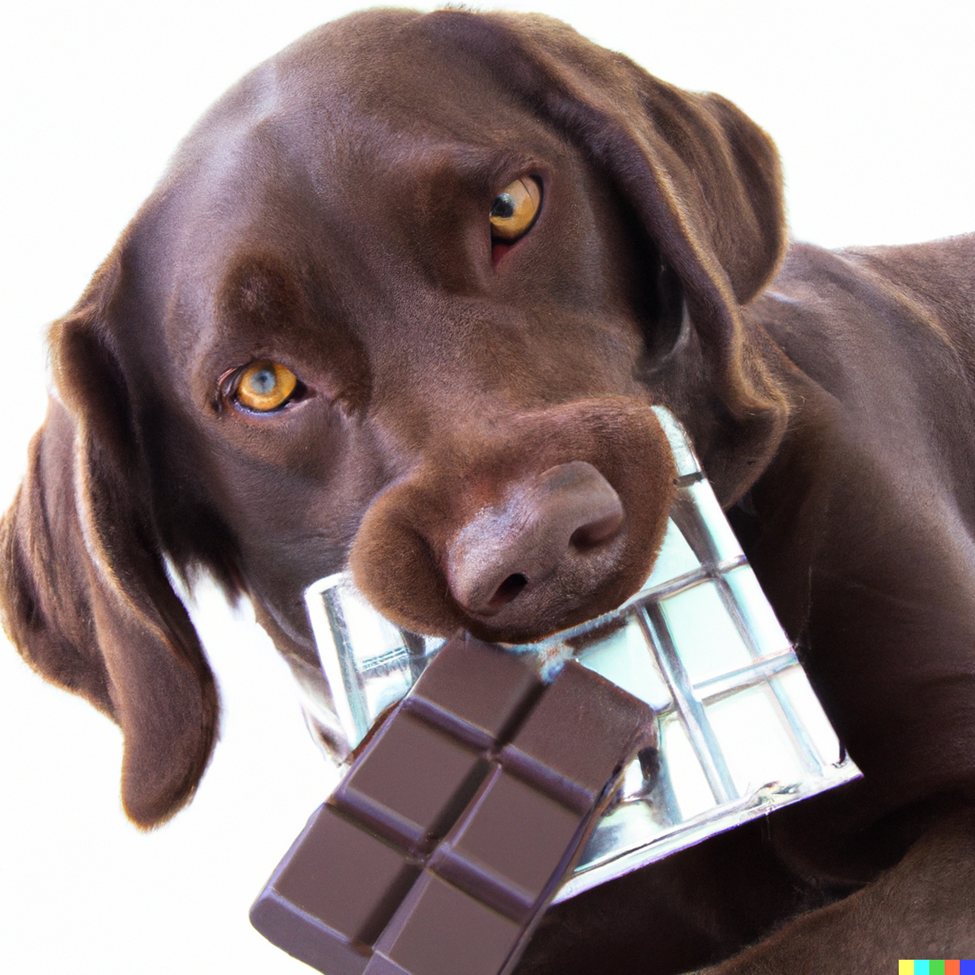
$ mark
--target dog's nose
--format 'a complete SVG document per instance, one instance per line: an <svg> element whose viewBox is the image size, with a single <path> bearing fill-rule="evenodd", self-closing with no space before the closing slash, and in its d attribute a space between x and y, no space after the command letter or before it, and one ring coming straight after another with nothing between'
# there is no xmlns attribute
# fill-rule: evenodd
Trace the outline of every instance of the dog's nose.
<svg viewBox="0 0 975 975"><path fill-rule="evenodd" d="M474 618L486 620L502 615L509 626L522 614L534 613L547 588L561 590L585 573L585 562L607 545L621 529L625 512L617 492L593 465L580 460L554 466L511 487L501 503L481 509L455 534L446 551L447 581L455 601Z"/></svg>
<svg viewBox="0 0 975 975"><path fill-rule="evenodd" d="M348 557L358 588L381 613L399 626L418 633L447 636L462 627L483 640L528 643L614 610L646 580L665 532L674 489L675 468L668 442L653 409L624 397L582 399L501 419L488 435L444 429L444 443L428 449L415 466L380 492L366 511Z"/></svg>

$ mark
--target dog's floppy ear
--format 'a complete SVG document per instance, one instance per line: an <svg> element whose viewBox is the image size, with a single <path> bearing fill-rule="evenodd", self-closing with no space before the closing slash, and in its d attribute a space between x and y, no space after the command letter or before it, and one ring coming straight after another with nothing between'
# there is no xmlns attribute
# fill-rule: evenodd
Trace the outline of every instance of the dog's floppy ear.
<svg viewBox="0 0 975 975"><path fill-rule="evenodd" d="M786 250L787 238L780 165L776 149L767 134L728 101L716 95L690 93L659 81L627 58L593 44L564 24L541 15L493 14L477 16L457 11L440 11L428 21L437 34L490 69L499 82L539 115L548 119L612 179L666 263L677 273L708 372L706 385L738 427L737 431L722 430L721 439L735 438L737 454L769 453L784 431L787 403L768 367L767 348L755 349L742 324L740 310L771 280Z"/></svg>
<svg viewBox="0 0 975 975"><path fill-rule="evenodd" d="M52 397L48 417L31 444L28 473L11 508L0 525L0 604L7 633L30 664L48 680L79 694L117 721L124 734L122 797L127 814L138 826L149 827L166 819L191 797L210 757L218 710L215 684L186 611L170 585L152 521L143 452L132 416L130 397L108 325L118 273L118 260L105 266L72 314L52 327L51 345L58 396Z"/></svg>

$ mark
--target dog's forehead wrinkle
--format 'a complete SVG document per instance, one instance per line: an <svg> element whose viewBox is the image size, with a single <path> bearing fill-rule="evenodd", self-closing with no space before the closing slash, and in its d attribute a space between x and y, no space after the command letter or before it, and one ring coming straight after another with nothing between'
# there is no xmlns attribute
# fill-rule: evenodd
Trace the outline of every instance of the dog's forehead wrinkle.
<svg viewBox="0 0 975 975"><path fill-rule="evenodd" d="M360 38L353 38L353 46L323 63L321 58L308 59L313 69L293 87L308 97L293 99L299 121L292 127L291 140L305 156L321 194L328 197L330 184L336 182L348 189L356 189L356 176L371 173L372 177L429 169L429 162L442 165L451 154L455 171L470 178L491 178L505 168L505 155L539 140L546 144L565 143L551 127L530 112L511 94L498 87L482 68L452 57L449 48L426 45L420 50L397 43L385 50L381 31L359 47ZM300 74L306 66L288 69ZM316 107L309 113L309 100Z"/></svg>
<svg viewBox="0 0 975 975"><path fill-rule="evenodd" d="M385 13L370 24L359 18L333 30L317 30L256 69L217 102L179 148L172 168L181 180L203 165L214 179L246 169L253 174L270 161L276 144L278 153L288 155L293 166L303 160L322 191L326 189L331 169L337 165L365 171L382 159L408 166L413 155L437 149L438 143L453 150L520 146L533 131L543 133L547 128L529 116L512 95L502 92L481 65L456 57L444 45L405 43Z"/></svg>

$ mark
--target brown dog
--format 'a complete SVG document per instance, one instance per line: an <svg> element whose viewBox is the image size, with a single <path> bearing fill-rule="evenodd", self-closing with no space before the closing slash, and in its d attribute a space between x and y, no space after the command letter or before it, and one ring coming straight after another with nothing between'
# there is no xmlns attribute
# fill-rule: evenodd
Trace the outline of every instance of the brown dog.
<svg viewBox="0 0 975 975"><path fill-rule="evenodd" d="M723 959L754 943L720 972L887 970L898 957L956 957L975 954L975 821L970 810L975 716L975 611L971 416L975 375L975 240L839 255L793 246L772 285L786 247L777 159L769 139L725 100L677 91L549 20L451 13L368 13L322 28L248 76L204 119L72 314L52 332L58 390L20 495L2 529L6 628L38 670L113 715L126 735L122 793L131 818L146 826L165 819L192 795L211 750L217 702L208 665L162 565L164 555L183 573L202 567L253 600L263 623L311 693L326 698L299 597L305 585L351 560L360 583L387 613L420 630L470 629L490 638L528 638L600 611L636 587L652 561L669 497L669 471L649 404L667 404L683 422L864 780L569 902L552 912L523 966L540 971L678 971ZM342 748L326 720L321 735Z"/></svg>

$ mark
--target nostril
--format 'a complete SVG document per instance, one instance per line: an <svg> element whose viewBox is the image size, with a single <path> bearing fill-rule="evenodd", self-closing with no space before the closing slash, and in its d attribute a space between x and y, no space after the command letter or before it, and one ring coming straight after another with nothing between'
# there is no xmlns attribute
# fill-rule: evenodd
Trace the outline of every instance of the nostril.
<svg viewBox="0 0 975 975"><path fill-rule="evenodd" d="M488 602L488 609L497 609L513 601L528 584L528 580L522 573L515 573L507 577L498 588Z"/></svg>
<svg viewBox="0 0 975 975"><path fill-rule="evenodd" d="M609 512L602 517L591 520L576 529L570 537L569 544L578 550L583 551L596 546L614 536L621 526L623 519L622 507L617 505Z"/></svg>

